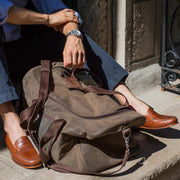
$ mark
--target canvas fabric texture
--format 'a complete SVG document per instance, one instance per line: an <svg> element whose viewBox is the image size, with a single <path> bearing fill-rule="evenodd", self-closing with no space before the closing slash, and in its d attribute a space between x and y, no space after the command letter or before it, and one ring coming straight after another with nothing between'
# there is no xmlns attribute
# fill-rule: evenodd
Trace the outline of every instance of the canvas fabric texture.
<svg viewBox="0 0 180 180"><path fill-rule="evenodd" d="M70 172L84 174L91 174L98 175L103 171L113 167L124 162L128 157L124 157L125 152L130 149L129 157L136 155L138 152L138 143L132 138L128 139L130 135L130 128L142 126L145 122L145 118L141 115L129 107L120 105L112 96L115 91L111 91L100 88L97 82L101 82L96 75L87 73L86 70L82 69L71 70L63 67L63 64L59 62L51 63L48 61L42 61L42 67L38 66L30 70L25 76L23 80L24 98L27 106L21 114L21 126L27 130L32 138L36 143L39 149L41 160L50 168L63 172ZM128 142L129 147L126 146Z"/></svg>

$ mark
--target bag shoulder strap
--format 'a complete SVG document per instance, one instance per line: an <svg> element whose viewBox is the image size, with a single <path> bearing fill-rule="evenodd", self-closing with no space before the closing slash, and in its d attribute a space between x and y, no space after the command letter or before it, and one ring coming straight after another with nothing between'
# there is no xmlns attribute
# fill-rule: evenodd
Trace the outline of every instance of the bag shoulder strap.
<svg viewBox="0 0 180 180"><path fill-rule="evenodd" d="M32 124L35 119L41 110L42 110L46 100L48 93L49 88L50 70L50 61L48 60L42 60L41 63L41 70L40 85L38 98L37 100L33 100L33 102L31 106L27 108L23 111L22 111L20 115L21 125L23 128L28 130L29 132Z"/></svg>

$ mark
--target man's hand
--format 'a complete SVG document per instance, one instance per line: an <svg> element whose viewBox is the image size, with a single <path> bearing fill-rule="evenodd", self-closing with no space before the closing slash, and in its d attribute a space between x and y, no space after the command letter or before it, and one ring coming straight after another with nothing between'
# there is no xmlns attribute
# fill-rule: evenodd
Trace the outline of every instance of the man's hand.
<svg viewBox="0 0 180 180"><path fill-rule="evenodd" d="M50 26L51 26L56 30L61 32L65 35L72 30L74 30L78 29L78 19L73 10L69 9L65 9L49 15L47 14L43 14L23 8L14 5L9 9L7 22L13 24L21 24L19 25L28 24L44 24ZM67 66L72 67L80 67L80 68L84 65L85 61L85 54L84 47L82 41L82 39L71 35L67 38L63 53L64 59L64 66L67 67Z"/></svg>
<svg viewBox="0 0 180 180"><path fill-rule="evenodd" d="M8 23L21 25L28 24L43 24L54 27L55 28L60 25L72 22L78 24L79 22L77 17L74 13L75 11L71 9L67 9L61 10L55 13L51 14L43 14L27 9L13 5L13 6L9 8L7 21Z"/></svg>
<svg viewBox="0 0 180 180"><path fill-rule="evenodd" d="M70 67L75 68L73 67L78 67L82 68L85 62L85 52L84 47L82 41L82 39L73 35L69 35L67 38L64 49L63 54L64 66L67 67L67 66ZM73 22L70 22L65 24L59 25L59 30L65 35L69 34L67 33L73 30L78 30L78 24Z"/></svg>
<svg viewBox="0 0 180 180"><path fill-rule="evenodd" d="M61 10L55 13L49 15L49 26L54 26L64 24L68 22L72 22L79 23L77 16L73 13L75 13L75 11L71 9L63 9L65 10Z"/></svg>
<svg viewBox="0 0 180 180"><path fill-rule="evenodd" d="M72 35L70 36L68 36L64 49L63 53L64 65L65 67L69 66L67 67L73 67L71 68L77 67L82 68L85 62L85 54L84 47L82 41L82 39L74 36Z"/></svg>

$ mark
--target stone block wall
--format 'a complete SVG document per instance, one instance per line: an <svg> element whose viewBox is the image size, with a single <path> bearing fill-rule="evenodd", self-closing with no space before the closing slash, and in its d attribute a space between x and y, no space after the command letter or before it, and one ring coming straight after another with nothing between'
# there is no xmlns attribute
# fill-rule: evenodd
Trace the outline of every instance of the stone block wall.
<svg viewBox="0 0 180 180"><path fill-rule="evenodd" d="M110 31L111 31L110 18L110 11L111 7L109 7L109 0L78 0L78 11L82 17L83 21L83 28L93 40L99 44L104 50L109 52L110 54L111 48L111 40L110 36L112 35Z"/></svg>

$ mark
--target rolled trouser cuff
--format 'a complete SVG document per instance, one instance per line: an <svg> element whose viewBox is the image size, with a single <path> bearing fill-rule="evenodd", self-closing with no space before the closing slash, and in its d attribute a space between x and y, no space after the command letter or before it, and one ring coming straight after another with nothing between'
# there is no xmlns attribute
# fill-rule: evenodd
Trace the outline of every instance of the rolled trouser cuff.
<svg viewBox="0 0 180 180"><path fill-rule="evenodd" d="M94 73L99 76L102 80L104 84L104 86L103 87L108 89L111 90L112 90L122 81L124 82L128 75L128 72L122 67L107 53L95 42L85 33L84 34L83 43L84 43L86 55L86 62L84 66L89 69Z"/></svg>
<svg viewBox="0 0 180 180"><path fill-rule="evenodd" d="M12 92L7 92L7 93L2 95L1 97L0 95L0 104L2 104L6 102L13 101L18 99L18 97L15 91L13 89Z"/></svg>

